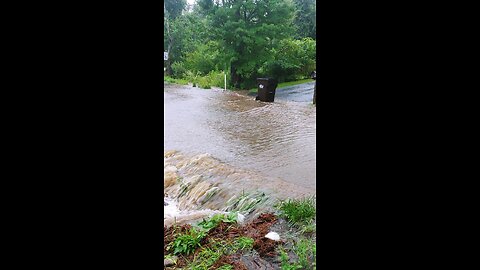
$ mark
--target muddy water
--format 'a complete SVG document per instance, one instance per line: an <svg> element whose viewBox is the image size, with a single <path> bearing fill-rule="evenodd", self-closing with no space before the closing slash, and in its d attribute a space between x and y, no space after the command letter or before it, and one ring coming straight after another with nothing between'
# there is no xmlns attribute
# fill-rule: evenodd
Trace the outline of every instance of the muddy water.
<svg viewBox="0 0 480 270"><path fill-rule="evenodd" d="M234 92L217 90L205 90L188 86L165 85L164 92L164 144L165 150L175 150L188 155L195 155L208 154L221 162L233 167L254 173L260 178L279 179L290 184L289 188L296 189L300 192L308 190L311 194L315 194L316 182L316 107L312 106L310 102L299 102L289 98L278 99L273 103L266 103L255 101L254 97L240 94Z"/></svg>

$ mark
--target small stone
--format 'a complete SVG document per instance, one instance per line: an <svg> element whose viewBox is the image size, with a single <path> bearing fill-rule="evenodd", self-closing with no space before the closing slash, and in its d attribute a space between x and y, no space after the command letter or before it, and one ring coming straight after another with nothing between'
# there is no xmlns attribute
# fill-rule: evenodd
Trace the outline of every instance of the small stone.
<svg viewBox="0 0 480 270"><path fill-rule="evenodd" d="M168 259L164 259L164 267L172 266L176 263L174 262L179 258L175 256L173 257Z"/></svg>
<svg viewBox="0 0 480 270"><path fill-rule="evenodd" d="M243 223L245 219L245 216L239 213L237 213L237 222L239 223Z"/></svg>
<svg viewBox="0 0 480 270"><path fill-rule="evenodd" d="M275 241L279 241L280 239L280 237L278 233L274 232L270 232L266 235L264 236L267 238Z"/></svg>

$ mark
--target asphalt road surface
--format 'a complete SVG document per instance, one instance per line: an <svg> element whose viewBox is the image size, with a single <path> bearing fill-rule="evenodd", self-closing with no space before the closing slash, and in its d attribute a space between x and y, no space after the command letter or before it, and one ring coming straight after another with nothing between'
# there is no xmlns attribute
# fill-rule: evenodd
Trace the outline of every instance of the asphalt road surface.
<svg viewBox="0 0 480 270"><path fill-rule="evenodd" d="M276 89L275 100L281 100L299 102L312 102L313 100L314 88L315 82L310 82L302 84L296 85Z"/></svg>

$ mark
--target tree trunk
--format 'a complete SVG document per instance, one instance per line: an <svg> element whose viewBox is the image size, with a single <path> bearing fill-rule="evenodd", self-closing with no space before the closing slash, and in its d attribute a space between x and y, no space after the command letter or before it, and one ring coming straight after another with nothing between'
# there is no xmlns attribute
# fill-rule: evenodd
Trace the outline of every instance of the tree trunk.
<svg viewBox="0 0 480 270"><path fill-rule="evenodd" d="M166 66L167 70L167 75L171 76L173 74L171 66L171 58L170 54L171 48L173 45L173 40L169 39L169 42L167 51L169 55L168 58Z"/></svg>
<svg viewBox="0 0 480 270"><path fill-rule="evenodd" d="M232 83L235 89L236 88L240 88L241 76L237 73L236 68L234 63L232 63L231 66L231 77Z"/></svg>

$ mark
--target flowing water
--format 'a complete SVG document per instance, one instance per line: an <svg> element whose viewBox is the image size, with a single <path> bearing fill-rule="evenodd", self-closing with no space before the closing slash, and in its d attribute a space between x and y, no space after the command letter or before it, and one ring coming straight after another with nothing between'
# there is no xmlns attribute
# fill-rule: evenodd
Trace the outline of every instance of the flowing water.
<svg viewBox="0 0 480 270"><path fill-rule="evenodd" d="M254 97L229 91L197 89L189 86L166 85L164 89L164 180L165 188L164 193L167 199L165 222L169 224L182 218L187 222L215 213L235 211L247 216L272 206L278 199L315 195L316 181L316 107L309 102L302 102L284 95L273 103L256 102Z"/></svg>

